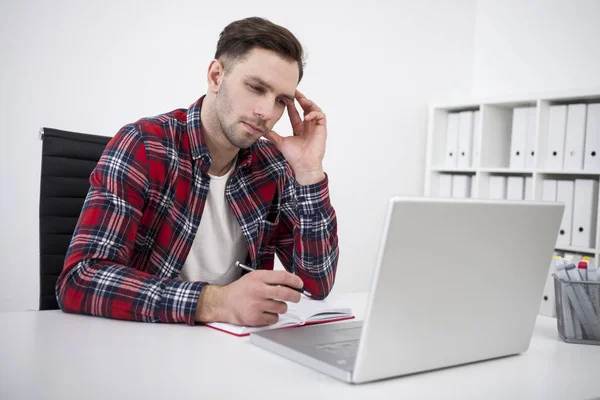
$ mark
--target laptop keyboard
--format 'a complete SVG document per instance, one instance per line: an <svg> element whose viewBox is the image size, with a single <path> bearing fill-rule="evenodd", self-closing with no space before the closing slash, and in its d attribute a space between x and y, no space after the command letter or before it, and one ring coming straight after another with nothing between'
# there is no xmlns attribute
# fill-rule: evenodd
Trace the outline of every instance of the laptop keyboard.
<svg viewBox="0 0 600 400"><path fill-rule="evenodd" d="M341 366L349 364L354 362L357 352L359 340L350 340L341 342L321 344L314 346L321 351L324 351L330 354L334 357L336 363Z"/></svg>

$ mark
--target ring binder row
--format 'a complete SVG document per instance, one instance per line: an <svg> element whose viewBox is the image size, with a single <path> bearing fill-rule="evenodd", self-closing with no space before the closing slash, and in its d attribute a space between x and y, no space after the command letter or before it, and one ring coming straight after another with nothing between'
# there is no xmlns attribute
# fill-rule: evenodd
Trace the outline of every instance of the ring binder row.
<svg viewBox="0 0 600 400"><path fill-rule="evenodd" d="M541 114L537 107L515 107L510 110L505 122L507 140L511 144L499 147L509 150L509 154L499 157L503 160L497 167L506 167L515 171L531 171L538 167L552 172L579 172L583 171L600 172L600 103L555 104L548 103L544 115L545 121L541 122ZM436 165L442 165L444 169L465 169L472 168L480 153L482 134L481 111L447 111L443 142L444 146L443 160L437 160ZM540 163L538 161L538 150L542 150ZM481 160L487 165L489 160ZM484 138L487 132L483 132Z"/></svg>
<svg viewBox="0 0 600 400"><path fill-rule="evenodd" d="M517 107L513 108L506 123L510 145L502 147L509 150L509 154L500 158L507 160L497 167L506 167L515 171L530 171L537 167L556 172L564 171L573 172L583 171L600 172L600 103L578 103L565 105L548 105L547 111L544 115L547 121L544 125L546 132L541 132L541 119L537 107ZM482 135L481 111L448 111L444 135L444 154L440 164L446 169L465 169L472 168L479 154ZM542 151L540 163L538 163L538 149Z"/></svg>
<svg viewBox="0 0 600 400"><path fill-rule="evenodd" d="M476 110L473 111L449 112L447 118L444 163L444 168L472 168L474 158L473 155L478 155L479 148L480 132L480 111Z"/></svg>
<svg viewBox="0 0 600 400"><path fill-rule="evenodd" d="M536 121L537 117L536 112L536 107L520 107L514 109L512 116L511 139L509 167L513 169L531 169L535 167L536 155Z"/></svg>
<svg viewBox="0 0 600 400"><path fill-rule="evenodd" d="M579 171L600 171L600 157L598 153L600 142L600 103L587 104L579 103L580 104L556 105L550 106L548 146L547 157L545 161L545 168L550 170Z"/></svg>
<svg viewBox="0 0 600 400"><path fill-rule="evenodd" d="M565 203L565 209L560 229L557 240L557 248L574 247L592 249L596 246L596 237L598 202L598 190L599 184L597 180L589 179L561 180L551 179L544 179L542 185L542 200L547 201L555 201Z"/></svg>
<svg viewBox="0 0 600 400"><path fill-rule="evenodd" d="M439 177L439 197L466 198L472 197L472 180L471 176L463 174L441 174Z"/></svg>

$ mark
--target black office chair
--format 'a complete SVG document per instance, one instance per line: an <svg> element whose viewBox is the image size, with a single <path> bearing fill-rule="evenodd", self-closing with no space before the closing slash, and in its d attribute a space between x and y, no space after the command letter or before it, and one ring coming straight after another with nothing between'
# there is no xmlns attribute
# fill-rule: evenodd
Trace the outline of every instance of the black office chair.
<svg viewBox="0 0 600 400"><path fill-rule="evenodd" d="M57 279L62 270L67 250L89 188L89 177L111 137L101 136L65 131L45 127L40 130L40 137L43 142L42 147L41 179L39 220L40 224L40 289L39 306L40 310L59 309L54 292Z"/></svg>

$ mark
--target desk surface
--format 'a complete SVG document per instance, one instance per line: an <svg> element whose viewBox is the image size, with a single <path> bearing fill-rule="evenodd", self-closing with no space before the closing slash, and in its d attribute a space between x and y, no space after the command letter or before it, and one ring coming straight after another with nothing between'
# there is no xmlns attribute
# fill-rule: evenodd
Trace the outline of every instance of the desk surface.
<svg viewBox="0 0 600 400"><path fill-rule="evenodd" d="M600 396L600 346L566 344L557 336L556 319L539 316L529 350L521 355L361 385L352 385L341 382L252 345L247 338L239 338L201 326L140 323L66 314L58 311L0 313L0 399L62 399L163 398L292 399L311 400L317 398L335 399L402 398L490 398L589 399ZM351 306L358 319L363 319L367 294L348 294L333 300Z"/></svg>

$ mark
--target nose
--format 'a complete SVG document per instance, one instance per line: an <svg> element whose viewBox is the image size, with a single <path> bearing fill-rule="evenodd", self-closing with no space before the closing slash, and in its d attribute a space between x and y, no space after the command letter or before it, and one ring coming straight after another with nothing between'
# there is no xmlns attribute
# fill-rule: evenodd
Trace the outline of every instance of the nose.
<svg viewBox="0 0 600 400"><path fill-rule="evenodd" d="M275 110L274 103L274 99L267 98L270 96L266 96L260 100L256 102L254 114L267 123L269 121L273 118Z"/></svg>

